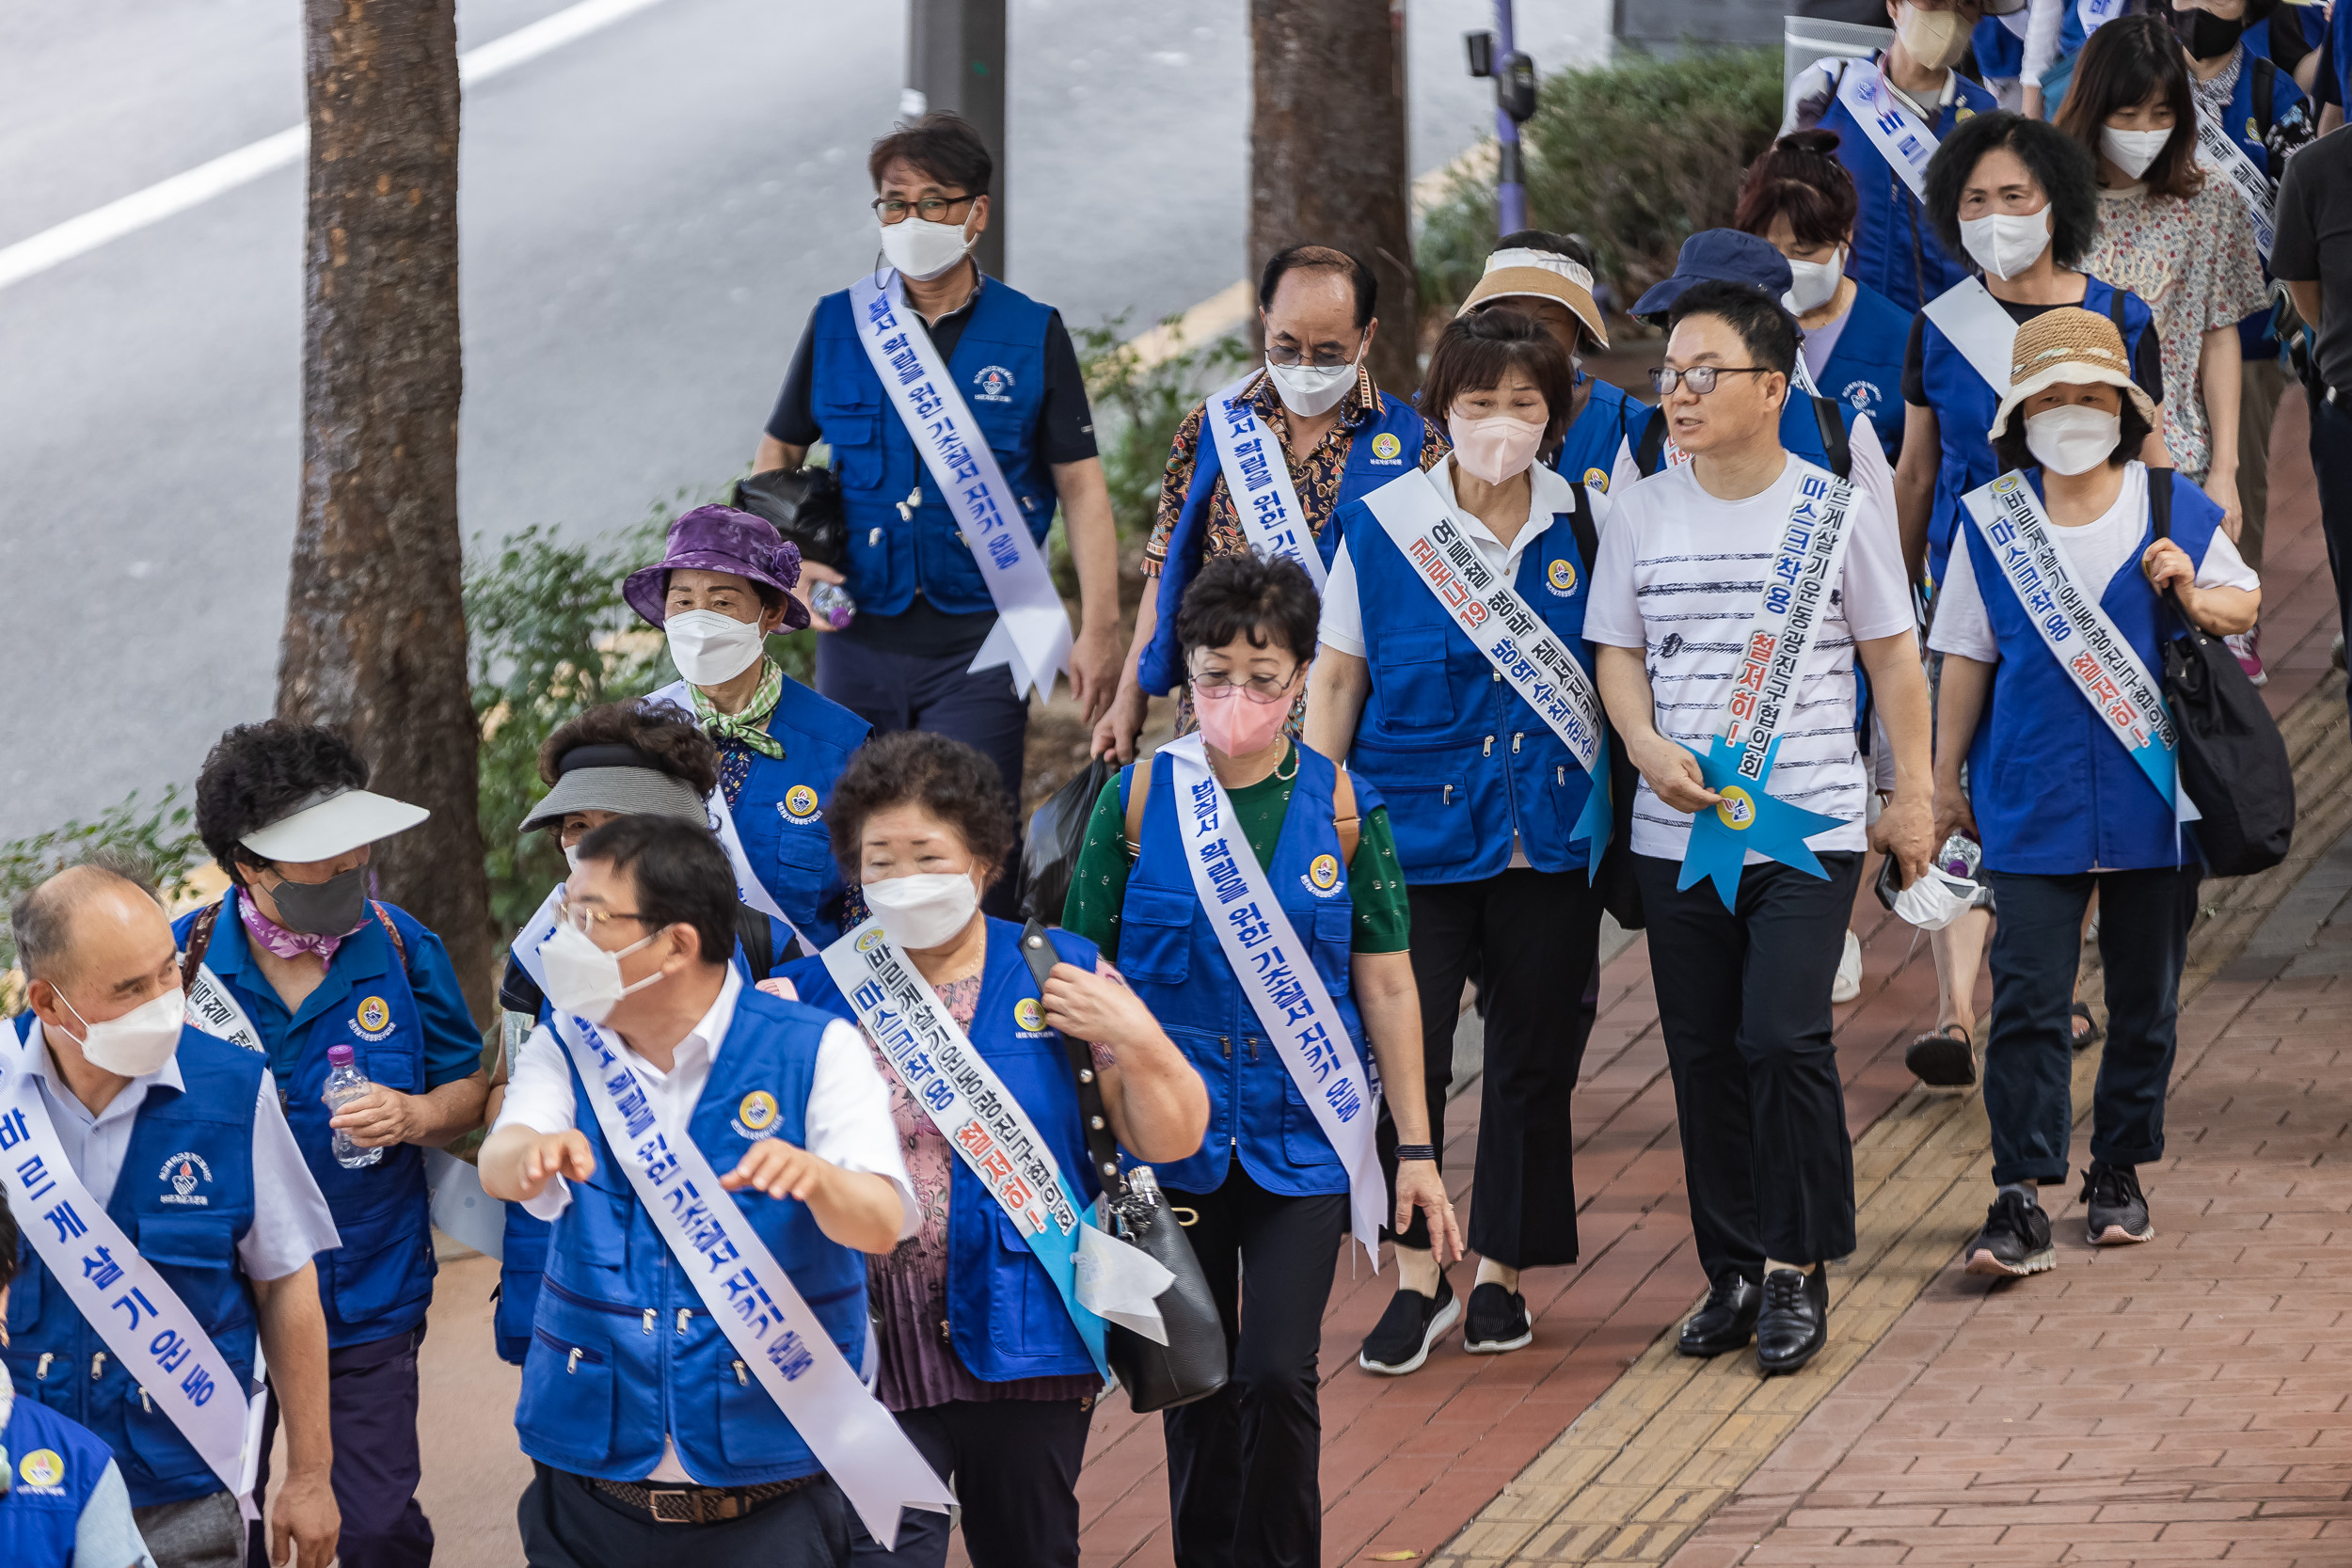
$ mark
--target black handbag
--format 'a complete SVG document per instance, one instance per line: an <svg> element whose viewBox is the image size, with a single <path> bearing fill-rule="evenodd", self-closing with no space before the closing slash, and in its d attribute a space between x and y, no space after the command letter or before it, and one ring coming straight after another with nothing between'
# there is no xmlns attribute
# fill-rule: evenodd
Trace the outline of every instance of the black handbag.
<svg viewBox="0 0 2352 1568"><path fill-rule="evenodd" d="M804 467L795 469L771 469L737 480L728 504L770 521L786 540L795 544L804 560L827 566L838 566L846 557L848 531L836 473L829 467Z"/></svg>
<svg viewBox="0 0 2352 1568"><path fill-rule="evenodd" d="M2286 859L2296 814L2292 764L2275 720L2224 641L2204 632L2188 618L2175 592L2168 588L2164 596L2178 629L2163 639L2163 687L2177 734L2176 761L2182 784L2201 816L2194 826L2208 875L2239 878L2273 867ZM2148 472L2153 531L2156 539L2169 538L2172 469L2153 469Z"/></svg>
<svg viewBox="0 0 2352 1568"><path fill-rule="evenodd" d="M1063 1035L1062 1039L1076 1086L1089 1154L1117 1225L1117 1235L1161 1263L1176 1277L1156 1300L1169 1341L1163 1346L1117 1323L1105 1323L1106 1353L1112 1369L1137 1415L1185 1404L1218 1392L1230 1379L1229 1354L1221 1316L1187 1238L1149 1167L1138 1166L1122 1174L1088 1045ZM1031 919L1023 930L1022 950L1041 994L1058 958L1040 923Z"/></svg>

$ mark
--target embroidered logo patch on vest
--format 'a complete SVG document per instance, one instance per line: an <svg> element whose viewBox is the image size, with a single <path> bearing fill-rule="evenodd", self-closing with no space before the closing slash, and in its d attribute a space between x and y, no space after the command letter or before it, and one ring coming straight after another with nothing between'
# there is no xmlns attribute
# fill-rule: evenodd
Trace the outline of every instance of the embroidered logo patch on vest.
<svg viewBox="0 0 2352 1568"><path fill-rule="evenodd" d="M1029 1033L1038 1033L1044 1029L1044 1019L1041 1002L1036 998L1025 997L1014 1003L1013 1017L1017 1029Z"/></svg>
<svg viewBox="0 0 2352 1568"><path fill-rule="evenodd" d="M2263 139L2260 135L2256 120L2250 115L2246 123L2246 135L2245 139L2250 142L2259 142Z"/></svg>
<svg viewBox="0 0 2352 1568"><path fill-rule="evenodd" d="M1867 380L1857 380L1849 384L1840 394L1841 398L1864 415L1868 415L1882 399L1882 392L1877 386Z"/></svg>
<svg viewBox="0 0 2352 1568"><path fill-rule="evenodd" d="M1546 574L1547 587L1554 595L1565 597L1575 594L1580 583L1575 562L1562 557L1549 562Z"/></svg>
<svg viewBox="0 0 2352 1568"><path fill-rule="evenodd" d="M819 800L818 793L814 788L805 784L796 784L787 789L783 799L782 807L787 816L796 821L805 822L818 815Z"/></svg>
<svg viewBox="0 0 2352 1568"><path fill-rule="evenodd" d="M40 1491L54 1491L61 1487L67 1470L63 1457L54 1449L40 1449L25 1454L18 1466L19 1477L27 1488Z"/></svg>
<svg viewBox="0 0 2352 1568"><path fill-rule="evenodd" d="M988 365L977 372L973 378L974 395L977 400L996 403L1009 403L1011 399L1009 395L1015 384L1013 374L1001 366Z"/></svg>
<svg viewBox="0 0 2352 1568"><path fill-rule="evenodd" d="M1382 432L1375 436L1372 442L1372 451L1375 459L1385 463L1397 461L1401 455L1402 444L1395 433Z"/></svg>
<svg viewBox="0 0 2352 1568"><path fill-rule="evenodd" d="M1320 895L1327 895L1336 891L1340 878L1340 864L1336 856L1323 852L1312 859L1304 879L1311 890Z"/></svg>
<svg viewBox="0 0 2352 1568"><path fill-rule="evenodd" d="M209 1207L209 1196L199 1189L214 1180L214 1174L202 1155L184 1150L168 1157L158 1174L158 1180L169 1188L159 1199L164 1204L177 1206Z"/></svg>
<svg viewBox="0 0 2352 1568"><path fill-rule="evenodd" d="M1756 809L1752 796L1744 789L1735 784L1724 787L1715 810L1724 825L1736 831L1745 831L1756 821Z"/></svg>
<svg viewBox="0 0 2352 1568"><path fill-rule="evenodd" d="M360 1000L349 1023L350 1031L360 1039L371 1043L382 1040L391 1033L393 1027L390 1008L383 997L371 995Z"/></svg>
<svg viewBox="0 0 2352 1568"><path fill-rule="evenodd" d="M743 1097L739 1103L733 1128L739 1135L752 1139L763 1137L773 1124L779 1113L778 1101L766 1090L755 1090Z"/></svg>
<svg viewBox="0 0 2352 1568"><path fill-rule="evenodd" d="M1601 468L1595 467L1586 468L1581 481L1589 487L1597 489L1603 493L1607 493L1610 476Z"/></svg>

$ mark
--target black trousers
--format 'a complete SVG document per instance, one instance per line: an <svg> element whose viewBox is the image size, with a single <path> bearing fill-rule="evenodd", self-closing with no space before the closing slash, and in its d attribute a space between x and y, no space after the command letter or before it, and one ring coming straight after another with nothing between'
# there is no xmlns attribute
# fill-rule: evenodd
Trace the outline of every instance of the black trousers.
<svg viewBox="0 0 2352 1568"><path fill-rule="evenodd" d="M629 1508L583 1477L534 1462L534 1477L517 1504L517 1524L529 1568L846 1568L850 1561L850 1529L855 1514L829 1476L763 1504L742 1518L707 1524L658 1523L645 1511Z"/></svg>
<svg viewBox="0 0 2352 1568"><path fill-rule="evenodd" d="M938 1475L952 1481L961 1511L961 1527L971 1568L1077 1568L1080 1510L1074 1494L1095 1401L1084 1400L955 1402L898 1414L899 1425ZM945 1513L904 1510L895 1550L884 1550L852 1516L852 1561L872 1568L943 1568L948 1560L951 1523Z"/></svg>
<svg viewBox="0 0 2352 1568"><path fill-rule="evenodd" d="M1696 1249L1710 1281L1737 1273L1759 1280L1766 1259L1803 1265L1844 1257L1856 1245L1852 1159L1835 1049L1830 995L1863 860L1858 852L1820 853L1827 879L1773 863L1744 867L1732 911L1708 879L1677 892L1678 862L1636 855L1654 984L1674 1086Z"/></svg>
<svg viewBox="0 0 2352 1568"><path fill-rule="evenodd" d="M2130 1166L2158 1160L2164 1151L2164 1109L2175 1053L2179 988L2190 928L2196 916L2201 867L2192 866L2056 877L1988 873L1999 913L1990 951L1994 988L1983 1089L1998 1182L2059 1182L2068 1173L2071 1138L2072 1005L2078 966L2082 919L2095 885L2101 891L2099 938L2109 1022L2093 1096L2092 1158Z"/></svg>
<svg viewBox="0 0 2352 1568"><path fill-rule="evenodd" d="M421 1470L419 1433L419 1352L425 1331L421 1325L407 1334L329 1351L330 1434L334 1452L329 1481L342 1518L336 1557L347 1568L426 1568L434 1554L434 1530L416 1499ZM273 1387L265 1407L255 1502L262 1502L269 1480L269 1454L280 1413ZM267 1561L266 1508L262 1521L247 1528L246 1568L263 1568Z"/></svg>
<svg viewBox="0 0 2352 1568"><path fill-rule="evenodd" d="M2323 396L2312 395L2309 447L2318 488L2322 528L2339 601L2340 631L2352 632L2352 388L2341 393L2345 402L2332 403Z"/></svg>
<svg viewBox="0 0 2352 1568"><path fill-rule="evenodd" d="M1572 1264L1578 1258L1570 1105L1594 1018L1585 999L1595 977L1601 904L1584 874L1518 868L1473 882L1410 886L1411 957L1422 1014L1425 1100L1432 1133L1442 1164L1454 1039L1466 974L1475 965L1486 1028L1479 1132L1467 1238L1469 1248L1509 1268ZM1377 1143L1393 1200L1395 1128L1384 1103L1377 1126ZM1400 1242L1428 1247L1426 1218L1417 1211Z"/></svg>
<svg viewBox="0 0 2352 1568"><path fill-rule="evenodd" d="M1198 1214L1186 1232L1222 1316L1232 1366L1231 1382L1216 1395L1164 1413L1174 1558L1179 1568L1320 1568L1318 1354L1321 1320L1333 1282L1337 1254L1349 1223L1346 1194L1281 1197L1252 1181L1236 1157L1222 1186L1211 1194L1167 1191L1171 1207Z"/></svg>

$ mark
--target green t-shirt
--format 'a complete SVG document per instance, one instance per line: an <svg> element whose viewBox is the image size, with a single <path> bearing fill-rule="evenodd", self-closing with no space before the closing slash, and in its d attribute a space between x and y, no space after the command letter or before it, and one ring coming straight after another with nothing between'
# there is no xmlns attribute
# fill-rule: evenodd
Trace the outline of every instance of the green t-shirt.
<svg viewBox="0 0 2352 1568"><path fill-rule="evenodd" d="M1130 867L1119 779L1106 784L1091 813L1063 912L1063 927L1089 939L1116 963L1120 916ZM1354 912L1351 950L1358 953L1395 953L1408 948L1409 915L1406 888L1399 868L1387 810L1381 805L1364 815L1359 845L1349 868L1349 888ZM1228 791L1247 842L1262 867L1271 862L1291 797L1296 769L1279 768L1256 784Z"/></svg>

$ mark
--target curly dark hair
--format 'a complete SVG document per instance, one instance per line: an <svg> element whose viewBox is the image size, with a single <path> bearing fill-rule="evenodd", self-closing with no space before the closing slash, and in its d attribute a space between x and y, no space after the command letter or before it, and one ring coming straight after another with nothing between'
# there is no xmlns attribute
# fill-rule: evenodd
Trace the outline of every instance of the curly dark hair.
<svg viewBox="0 0 2352 1568"><path fill-rule="evenodd" d="M1959 213L1963 188L1986 154L2004 148L2017 156L2047 197L2053 258L2060 267L2076 270L2095 240L2099 218L2095 158L2082 143L2053 125L2007 111L1994 111L1963 120L1942 142L1927 169L1924 205L1936 235L1949 255L1964 258Z"/></svg>
<svg viewBox="0 0 2352 1568"><path fill-rule="evenodd" d="M990 883L1009 867L1019 839L1013 811L996 764L970 745L926 731L902 731L874 736L852 754L835 783L826 816L832 851L850 883L861 882L860 852L865 823L875 813L901 804L916 804L956 830L974 857L988 867Z"/></svg>
<svg viewBox="0 0 2352 1568"><path fill-rule="evenodd" d="M1249 549L1216 556L1205 562L1185 590L1175 622L1181 646L1188 655L1194 648L1221 648L1245 635L1254 647L1281 646L1302 664L1315 656L1320 599L1303 566L1287 556L1265 558Z"/></svg>
<svg viewBox="0 0 2352 1568"><path fill-rule="evenodd" d="M688 712L672 704L635 700L600 705L584 711L551 732L538 752L538 769L543 782L552 787L560 777L560 762L569 752L586 745L618 745L637 751L646 768L681 780L706 798L718 784L719 767L717 748Z"/></svg>
<svg viewBox="0 0 2352 1568"><path fill-rule="evenodd" d="M1567 354L1548 330L1528 316L1505 308L1457 317L1446 324L1432 352L1419 404L1426 419L1446 421L1458 396L1497 387L1510 369L1522 369L1546 401L1548 419L1540 451L1548 455L1559 447L1573 413L1574 372Z"/></svg>
<svg viewBox="0 0 2352 1568"><path fill-rule="evenodd" d="M2200 192L2205 180L2198 156L2196 104L2180 40L2166 15L2149 14L2121 17L2092 34L2080 51L2067 94L2054 117L2054 123L2096 156L2106 118L2160 97L2175 116L2170 140L2142 176L2150 192L2185 200Z"/></svg>
<svg viewBox="0 0 2352 1568"><path fill-rule="evenodd" d="M264 869L273 863L240 847L240 839L287 816L311 797L326 791L364 788L370 777L370 767L342 735L325 727L274 719L230 728L208 752L195 784L195 821L199 837L221 869L239 886L244 885L243 868Z"/></svg>

